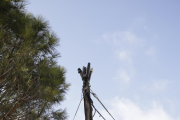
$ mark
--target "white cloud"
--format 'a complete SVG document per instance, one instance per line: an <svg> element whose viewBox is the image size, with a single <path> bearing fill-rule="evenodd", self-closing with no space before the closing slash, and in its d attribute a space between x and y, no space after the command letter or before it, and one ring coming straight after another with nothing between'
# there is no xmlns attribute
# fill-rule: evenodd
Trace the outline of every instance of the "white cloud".
<svg viewBox="0 0 180 120"><path fill-rule="evenodd" d="M131 75L125 70L119 70L118 74L116 78L118 80L124 83L129 83L130 81Z"/></svg>
<svg viewBox="0 0 180 120"><path fill-rule="evenodd" d="M156 49L153 47L148 48L145 52L145 53L151 60L151 61L155 62L157 60L156 53Z"/></svg>
<svg viewBox="0 0 180 120"><path fill-rule="evenodd" d="M115 52L117 56L118 59L119 57L119 65L121 65L121 69L120 67L115 78L113 79L119 80L124 89L125 85L129 84L132 78L134 73L135 73L135 70L133 66L133 60L134 54L138 53L136 52L137 48L143 44L142 39L136 36L133 32L129 31L120 31L122 32L118 32L110 33L112 34L107 33L102 36L102 41L103 41L114 46Z"/></svg>
<svg viewBox="0 0 180 120"><path fill-rule="evenodd" d="M164 80L154 81L153 89L157 91L164 91L166 89L169 82L170 81L166 79Z"/></svg>
<svg viewBox="0 0 180 120"><path fill-rule="evenodd" d="M128 42L131 43L136 41L137 39L137 37L131 32L122 32L121 37L122 35L123 40Z"/></svg>
<svg viewBox="0 0 180 120"><path fill-rule="evenodd" d="M152 93L156 93L163 92L167 89L168 85L169 82L170 84L170 81L166 79L162 80L155 80L150 84L144 86L143 88L148 91Z"/></svg>
<svg viewBox="0 0 180 120"><path fill-rule="evenodd" d="M108 109L109 111L113 116L116 120L175 120L167 113L166 112L161 105L156 102L157 101L152 101L151 103L151 107L147 109L143 109L133 102L131 100L127 99L124 98L120 99L117 97L108 103L112 104L110 105L112 106ZM112 119L109 115L105 110L101 110L102 115L108 120L110 120ZM100 119L97 114L95 117L95 120L96 120Z"/></svg>
<svg viewBox="0 0 180 120"><path fill-rule="evenodd" d="M103 41L104 41L108 43L113 43L113 45L119 45L121 46L130 44L135 43L136 43L142 39L137 38L136 35L129 31L122 31L120 32L116 32L109 34L111 33L107 33L102 35Z"/></svg>
<svg viewBox="0 0 180 120"><path fill-rule="evenodd" d="M104 43L113 44L111 45L117 46L122 48L126 48L128 46L131 48L144 45L144 41L143 39L139 37L131 31L116 31L118 32L109 33L105 33L98 39L93 40L93 42L97 44Z"/></svg>
<svg viewBox="0 0 180 120"><path fill-rule="evenodd" d="M118 51L118 55L120 60L123 61L125 61L131 63L132 62L131 57L131 52L127 51L123 50L125 51L121 50L123 51Z"/></svg>

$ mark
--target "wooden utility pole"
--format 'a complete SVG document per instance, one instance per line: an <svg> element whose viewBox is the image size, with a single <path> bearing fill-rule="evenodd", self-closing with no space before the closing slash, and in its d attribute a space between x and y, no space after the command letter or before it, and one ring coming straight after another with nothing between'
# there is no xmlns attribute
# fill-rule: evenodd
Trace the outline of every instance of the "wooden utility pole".
<svg viewBox="0 0 180 120"><path fill-rule="evenodd" d="M93 120L92 113L91 101L92 102L90 95L90 84L89 84L92 72L92 69L90 69L90 63L88 63L87 68L83 66L83 67L82 71L79 67L78 70L78 72L80 75L83 81L83 88L84 104L85 120Z"/></svg>

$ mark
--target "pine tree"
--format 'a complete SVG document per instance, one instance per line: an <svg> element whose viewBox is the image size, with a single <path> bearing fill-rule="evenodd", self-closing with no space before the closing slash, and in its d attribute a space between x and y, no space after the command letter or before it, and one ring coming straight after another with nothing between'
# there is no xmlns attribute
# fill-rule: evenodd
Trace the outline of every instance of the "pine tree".
<svg viewBox="0 0 180 120"><path fill-rule="evenodd" d="M24 9L26 1L22 0L1 0L0 3L0 119L3 120L11 119L14 120L19 119L24 120L34 120L38 119L45 120L54 119L61 120L65 120L67 117L66 111L61 109L54 111L53 105L61 103L64 99L64 95L68 89L69 85L65 80L65 71L64 67L58 65L55 59L60 56L58 52L57 52L55 48L58 44L59 38L53 33L48 24L49 23L42 18L44 17L36 17L29 13L26 13Z"/></svg>

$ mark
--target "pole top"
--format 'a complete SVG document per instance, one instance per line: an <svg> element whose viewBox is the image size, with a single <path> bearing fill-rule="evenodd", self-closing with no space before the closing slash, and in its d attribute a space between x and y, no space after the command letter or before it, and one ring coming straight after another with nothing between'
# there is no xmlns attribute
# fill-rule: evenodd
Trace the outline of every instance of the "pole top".
<svg viewBox="0 0 180 120"><path fill-rule="evenodd" d="M83 69L78 68L77 70L80 75L82 79L83 80L87 79L90 80L92 72L93 72L93 68L90 67L90 62L88 62L87 67L84 67L83 65Z"/></svg>

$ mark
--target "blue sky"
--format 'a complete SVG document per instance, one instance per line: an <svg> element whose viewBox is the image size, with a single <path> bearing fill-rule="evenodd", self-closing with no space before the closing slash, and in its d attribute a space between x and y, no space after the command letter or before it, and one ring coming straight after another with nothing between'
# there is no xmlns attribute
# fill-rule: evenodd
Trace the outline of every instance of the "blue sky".
<svg viewBox="0 0 180 120"><path fill-rule="evenodd" d="M29 0L30 4L26 7L27 11L32 13L37 16L42 15L47 20L48 20L52 29L60 39L60 46L57 48L62 57L58 59L58 63L67 69L66 80L72 84L66 96L66 100L60 105L55 106L55 108L66 108L69 115L69 120L73 119L77 107L81 96L82 85L82 81L76 69L83 66L86 66L89 61L94 69L91 79L91 89L97 94L101 101L105 104L116 120L180 120L180 98L179 94L180 76L179 72L180 70L180 21L180 0L120 0L93 0L89 1L81 0L74 1L60 0L56 1L44 0ZM96 99L93 99L95 105L105 118L109 120L111 119L101 106ZM84 118L83 103L82 103L76 117L77 120L83 120ZM94 120L98 120L102 119L96 114Z"/></svg>

